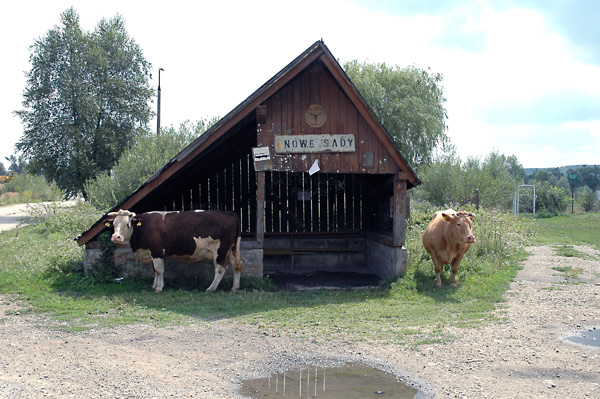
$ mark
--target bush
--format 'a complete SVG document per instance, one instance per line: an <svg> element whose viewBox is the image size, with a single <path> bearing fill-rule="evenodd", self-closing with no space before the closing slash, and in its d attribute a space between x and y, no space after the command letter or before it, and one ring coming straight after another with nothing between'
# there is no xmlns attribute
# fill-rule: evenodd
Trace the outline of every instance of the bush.
<svg viewBox="0 0 600 399"><path fill-rule="evenodd" d="M98 211L89 204L79 200L74 206L66 207L60 204L53 203L51 204L40 204L32 205L29 209L29 213L31 217L31 223L36 231L47 234L54 233L65 233L74 237L89 228L101 215Z"/></svg>
<svg viewBox="0 0 600 399"><path fill-rule="evenodd" d="M208 128L214 121L200 120L194 126L190 122L181 125L178 130L171 128L163 130L160 136L156 136L154 133L148 132L136 138L133 146L122 154L112 171L99 174L94 179L86 181L84 189L88 200L99 210L105 210L110 209L133 192L153 174Z"/></svg>
<svg viewBox="0 0 600 399"><path fill-rule="evenodd" d="M597 201L596 193L587 186L584 186L576 189L576 201L579 206L586 212L590 211L596 207Z"/></svg>
<svg viewBox="0 0 600 399"><path fill-rule="evenodd" d="M48 183L42 176L28 174L17 175L13 180L12 180L0 186L0 193L17 193L19 196L10 196L0 200L1 204L11 203L28 202L55 201L61 200L65 193L57 187L55 183Z"/></svg>

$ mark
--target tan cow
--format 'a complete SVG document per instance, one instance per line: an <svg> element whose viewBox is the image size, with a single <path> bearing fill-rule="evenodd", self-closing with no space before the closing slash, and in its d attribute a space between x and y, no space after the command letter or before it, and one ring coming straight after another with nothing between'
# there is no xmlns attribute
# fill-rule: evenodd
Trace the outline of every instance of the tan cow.
<svg viewBox="0 0 600 399"><path fill-rule="evenodd" d="M443 265L450 264L452 273L450 283L452 286L456 286L456 274L460 263L463 257L470 247L475 241L475 237L472 230L472 221L475 215L471 213L463 211L456 212L451 209L443 211L439 211L435 213L433 219L429 224L422 237L424 247L431 256L433 261L436 275L435 283L437 287L442 287L440 274L442 270Z"/></svg>

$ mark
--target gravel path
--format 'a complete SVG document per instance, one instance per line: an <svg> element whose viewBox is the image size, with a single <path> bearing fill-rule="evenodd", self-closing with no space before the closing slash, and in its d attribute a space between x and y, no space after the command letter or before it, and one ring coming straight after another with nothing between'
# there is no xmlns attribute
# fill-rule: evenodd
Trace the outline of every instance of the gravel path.
<svg viewBox="0 0 600 399"><path fill-rule="evenodd" d="M498 321L478 328L448 328L446 333L458 338L449 343L425 345L414 349L395 344L354 343L336 339L320 342L310 338L265 335L248 326L241 326L226 320L182 327L162 328L138 325L73 333L51 331L40 316L24 316L17 313L18 307L6 298L0 299L0 398L239 398L238 390L242 380L266 376L272 373L307 364L332 364L353 360L383 369L422 389L421 398L600 398L600 348L576 346L562 339L567 335L583 328L600 328L600 253L585 247L576 248L589 254L589 259L555 257L550 246L529 247L531 255L506 294L507 301L496 308ZM551 268L569 266L582 269L577 285L563 274Z"/></svg>

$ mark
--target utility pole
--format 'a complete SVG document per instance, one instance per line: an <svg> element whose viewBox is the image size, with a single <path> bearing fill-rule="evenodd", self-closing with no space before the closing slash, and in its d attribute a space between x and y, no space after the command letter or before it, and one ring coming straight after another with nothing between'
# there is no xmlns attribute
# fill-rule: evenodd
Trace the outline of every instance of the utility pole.
<svg viewBox="0 0 600 399"><path fill-rule="evenodd" d="M163 68L159 68L158 73L158 79L157 108L157 137L160 133L160 129L161 125L160 121L161 113L161 94L160 77L160 72L165 70Z"/></svg>

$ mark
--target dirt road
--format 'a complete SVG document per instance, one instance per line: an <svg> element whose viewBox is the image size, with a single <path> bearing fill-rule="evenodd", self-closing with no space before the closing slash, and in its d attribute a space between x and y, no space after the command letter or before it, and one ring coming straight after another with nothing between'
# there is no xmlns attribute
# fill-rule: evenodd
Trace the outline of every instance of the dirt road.
<svg viewBox="0 0 600 399"><path fill-rule="evenodd" d="M14 204L0 207L0 231L10 230L18 226L18 224L26 218L28 214L27 211L28 204Z"/></svg>
<svg viewBox="0 0 600 399"><path fill-rule="evenodd" d="M21 204L14 204L0 207L0 231L10 230L16 228L21 223L27 220L30 214L31 207L38 207L52 204L52 202L41 202L43 203ZM64 201L62 202L55 202L65 206L73 206L77 201Z"/></svg>
<svg viewBox="0 0 600 399"><path fill-rule="evenodd" d="M393 342L357 342L333 336L326 340L313 337L265 333L252 326L238 324L230 319L166 328L139 325L72 333L58 332L50 327L52 323L37 316L20 316L18 306L5 297L0 299L0 398L239 398L238 390L242 381L301 366L355 361L390 372L422 390L421 398L562 398L577 399L600 398L600 348L573 345L562 338L579 329L600 328L600 252L584 247L576 248L589 254L588 259L557 257L548 246L530 247L531 255L506 294L506 302L499 305L495 313L497 321L474 328L446 328L444 333L453 338L449 343L433 343L414 347ZM574 281L556 269L568 266L582 271Z"/></svg>

